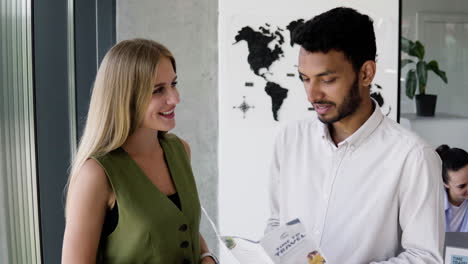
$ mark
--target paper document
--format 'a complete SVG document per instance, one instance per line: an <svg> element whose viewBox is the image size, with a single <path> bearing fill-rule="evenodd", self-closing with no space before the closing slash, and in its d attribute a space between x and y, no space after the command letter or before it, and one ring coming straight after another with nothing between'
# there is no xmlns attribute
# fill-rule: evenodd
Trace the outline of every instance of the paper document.
<svg viewBox="0 0 468 264"><path fill-rule="evenodd" d="M311 238L307 235L304 227L298 218L283 225L266 234L260 241L256 241L236 236L221 236L221 240L237 260L242 264L321 264L327 262L318 247Z"/></svg>

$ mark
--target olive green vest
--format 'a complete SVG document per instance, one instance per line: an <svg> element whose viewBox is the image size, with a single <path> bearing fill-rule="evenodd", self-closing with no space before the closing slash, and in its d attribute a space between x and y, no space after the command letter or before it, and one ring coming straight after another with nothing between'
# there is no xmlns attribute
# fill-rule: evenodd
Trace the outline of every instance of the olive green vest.
<svg viewBox="0 0 468 264"><path fill-rule="evenodd" d="M175 135L167 134L160 139L166 161L181 203L181 210L151 182L132 158L121 147L101 157L95 158L105 171L115 194L118 205L118 224L114 232L101 240L98 255L98 263L124 264L133 263L164 264L198 264L200 255L199 235L200 213L200 205L196 186L189 159L182 142Z"/></svg>

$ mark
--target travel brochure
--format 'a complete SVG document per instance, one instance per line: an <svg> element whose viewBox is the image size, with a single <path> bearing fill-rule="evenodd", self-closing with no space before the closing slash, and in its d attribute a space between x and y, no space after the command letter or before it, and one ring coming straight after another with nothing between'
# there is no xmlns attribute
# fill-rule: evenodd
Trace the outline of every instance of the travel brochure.
<svg viewBox="0 0 468 264"><path fill-rule="evenodd" d="M237 236L221 236L221 239L232 254L241 264L319 264L326 263L325 258L310 236L309 237L299 219L295 219L277 228L266 234L261 240L257 241Z"/></svg>

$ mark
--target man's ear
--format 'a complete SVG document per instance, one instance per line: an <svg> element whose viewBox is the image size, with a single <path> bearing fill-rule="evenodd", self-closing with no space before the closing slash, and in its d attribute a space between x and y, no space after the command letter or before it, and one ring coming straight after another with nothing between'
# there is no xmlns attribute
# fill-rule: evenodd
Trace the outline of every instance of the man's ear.
<svg viewBox="0 0 468 264"><path fill-rule="evenodd" d="M376 64L374 61L370 60L367 60L361 67L359 77L361 85L362 86L366 87L370 87L375 76L376 70Z"/></svg>

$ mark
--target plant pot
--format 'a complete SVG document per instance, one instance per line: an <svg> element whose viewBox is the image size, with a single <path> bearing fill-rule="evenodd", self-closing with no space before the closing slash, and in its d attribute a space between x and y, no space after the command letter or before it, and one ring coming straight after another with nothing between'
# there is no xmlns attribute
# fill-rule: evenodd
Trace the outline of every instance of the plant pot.
<svg viewBox="0 0 468 264"><path fill-rule="evenodd" d="M417 94L419 95L415 95L416 103L416 112L418 116L427 116L431 117L435 115L435 111L437 98L437 95L425 94Z"/></svg>

